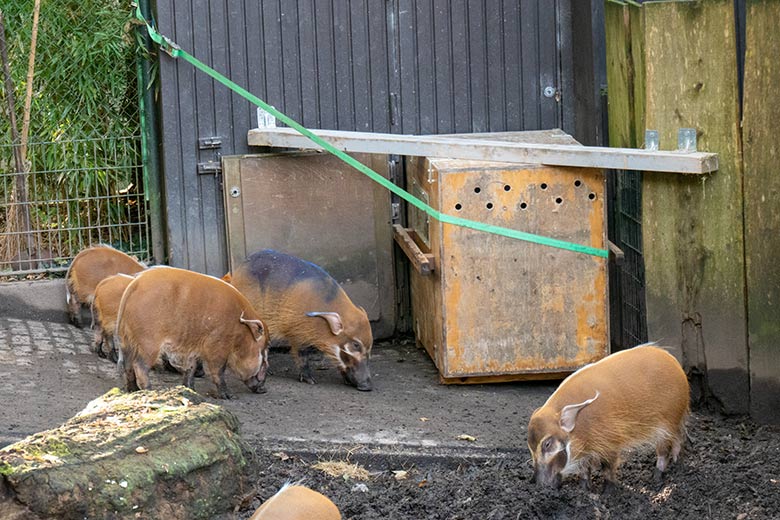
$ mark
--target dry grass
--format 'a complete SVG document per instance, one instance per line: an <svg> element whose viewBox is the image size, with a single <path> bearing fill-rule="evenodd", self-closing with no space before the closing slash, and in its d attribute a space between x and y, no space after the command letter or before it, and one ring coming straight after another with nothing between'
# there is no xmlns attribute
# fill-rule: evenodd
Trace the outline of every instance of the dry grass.
<svg viewBox="0 0 780 520"><path fill-rule="evenodd" d="M370 475L368 471L357 463L353 464L346 461L322 461L312 465L312 468L322 471L328 475L336 478L351 479L364 481L369 480Z"/></svg>

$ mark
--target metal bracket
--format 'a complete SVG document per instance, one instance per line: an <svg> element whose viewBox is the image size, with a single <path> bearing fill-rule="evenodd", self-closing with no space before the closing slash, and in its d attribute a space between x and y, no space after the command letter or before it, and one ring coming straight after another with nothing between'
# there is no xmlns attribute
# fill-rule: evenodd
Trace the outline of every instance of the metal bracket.
<svg viewBox="0 0 780 520"><path fill-rule="evenodd" d="M436 179L434 175L434 170L433 166L429 163L427 169L427 182L430 184L436 182Z"/></svg>
<svg viewBox="0 0 780 520"><path fill-rule="evenodd" d="M649 130L645 129L645 137L644 150L655 151L659 150L659 132L656 130Z"/></svg>
<svg viewBox="0 0 780 520"><path fill-rule="evenodd" d="M392 203L391 204L391 223L394 224L399 222L400 218L400 209L401 205L400 202L394 202Z"/></svg>
<svg viewBox="0 0 780 520"><path fill-rule="evenodd" d="M221 148L222 144L221 137L216 136L212 137L198 138L198 143L199 149L203 150L208 149L214 149Z"/></svg>
<svg viewBox="0 0 780 520"><path fill-rule="evenodd" d="M221 162L217 161L207 161L205 162L198 163L197 167L197 171L198 175L217 175L222 173Z"/></svg>
<svg viewBox="0 0 780 520"><path fill-rule="evenodd" d="M181 49L181 47L177 45L174 41L163 35L161 35L163 42L160 46L161 49L173 58L178 58L178 53Z"/></svg>
<svg viewBox="0 0 780 520"><path fill-rule="evenodd" d="M695 128L680 128L678 131L678 151L685 152L697 152L697 137Z"/></svg>

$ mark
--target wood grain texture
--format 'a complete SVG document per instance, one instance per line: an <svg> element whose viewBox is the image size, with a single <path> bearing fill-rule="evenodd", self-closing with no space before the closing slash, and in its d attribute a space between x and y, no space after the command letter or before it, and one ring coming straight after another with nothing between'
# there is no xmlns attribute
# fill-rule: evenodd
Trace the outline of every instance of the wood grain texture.
<svg viewBox="0 0 780 520"><path fill-rule="evenodd" d="M606 259L596 258L458 227L420 217L418 209L410 209L409 220L418 235L427 236L436 269L427 277L411 271L414 333L435 361L443 383L467 383L554 378L608 355L608 335ZM442 159L408 158L408 189L417 193L424 191L429 204L441 211L471 219L602 248L606 248L605 205L605 176L601 170ZM541 142L559 141L560 134L536 135ZM523 140L522 132L504 139Z"/></svg>
<svg viewBox="0 0 780 520"><path fill-rule="evenodd" d="M780 104L775 101L780 78L780 39L777 32L777 22L780 18L780 1L757 0L748 2L745 76L744 80L743 143L745 178L745 242L747 265L747 281L751 392L751 416L763 422L780 423L780 260L780 177L778 170L780 155L777 124L780 119Z"/></svg>
<svg viewBox="0 0 780 520"><path fill-rule="evenodd" d="M719 167L717 172L699 177L650 173L644 173L643 198L643 220L649 338L680 349L687 370L703 375L701 391L710 391L726 412L747 413L749 394L743 237L742 164L740 137L734 11L732 1L718 0L709 2L645 4L646 109L647 127L659 131L662 149L676 149L678 127L693 127L697 129L699 148L719 153Z"/></svg>

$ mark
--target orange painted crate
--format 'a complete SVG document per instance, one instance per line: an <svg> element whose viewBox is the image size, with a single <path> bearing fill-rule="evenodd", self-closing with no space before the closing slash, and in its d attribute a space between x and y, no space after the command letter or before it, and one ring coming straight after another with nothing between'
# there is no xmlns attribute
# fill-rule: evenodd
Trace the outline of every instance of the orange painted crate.
<svg viewBox="0 0 780 520"><path fill-rule="evenodd" d="M558 378L609 354L607 259L495 235L435 221L417 209L410 206L409 225L405 233L432 263L433 271L426 275L412 269L411 282L413 327L417 340L434 360L443 383L474 383L512 380ZM407 190L442 212L470 219L603 249L607 248L605 201L606 184L603 170L426 158L407 159ZM569 145L574 141L560 131L515 133L508 137L513 140L537 139Z"/></svg>

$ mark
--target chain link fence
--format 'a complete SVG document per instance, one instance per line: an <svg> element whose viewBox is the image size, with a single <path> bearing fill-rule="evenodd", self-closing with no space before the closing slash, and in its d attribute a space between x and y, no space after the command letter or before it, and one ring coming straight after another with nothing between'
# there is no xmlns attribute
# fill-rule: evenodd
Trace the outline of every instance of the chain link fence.
<svg viewBox="0 0 780 520"><path fill-rule="evenodd" d="M78 251L91 244L106 243L146 261L149 256L148 206L144 189L135 32L131 23L129 2L110 0L84 0L80 2L41 2L33 81L33 94L29 120L30 135L21 169L13 151L20 144L12 138L8 92L1 88L2 114L0 118L0 276L64 271ZM21 127L31 45L34 0L4 0L2 4L9 66L13 83L16 120Z"/></svg>

